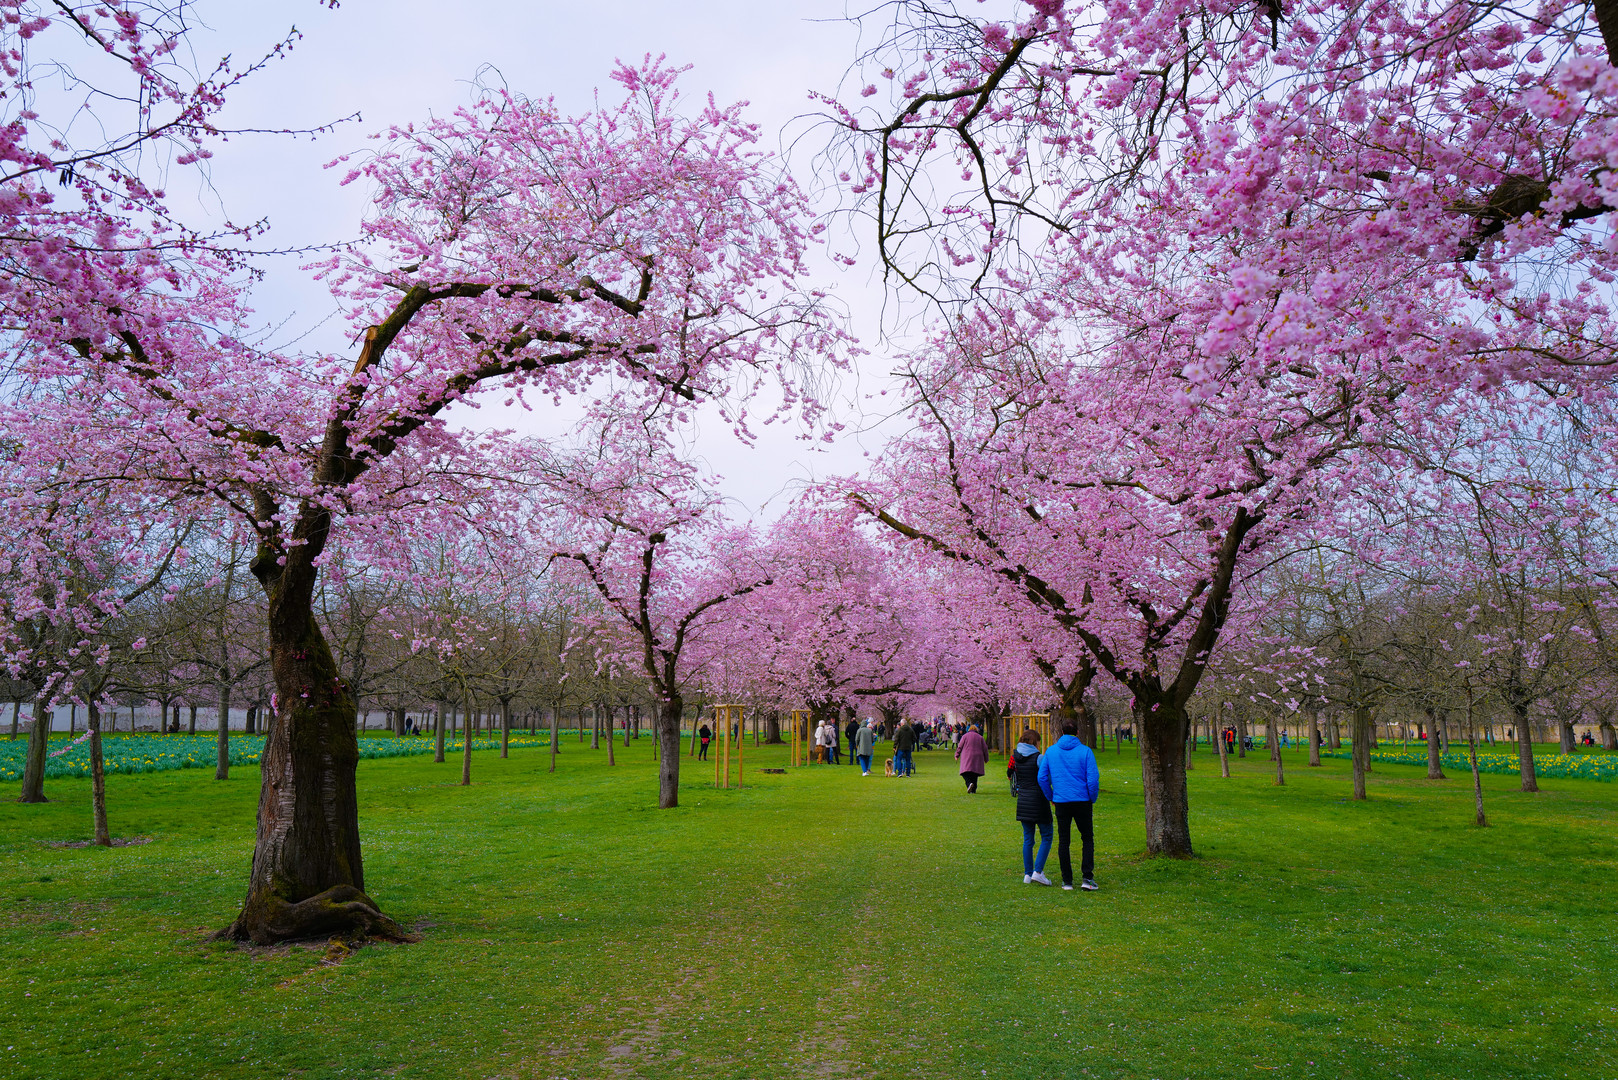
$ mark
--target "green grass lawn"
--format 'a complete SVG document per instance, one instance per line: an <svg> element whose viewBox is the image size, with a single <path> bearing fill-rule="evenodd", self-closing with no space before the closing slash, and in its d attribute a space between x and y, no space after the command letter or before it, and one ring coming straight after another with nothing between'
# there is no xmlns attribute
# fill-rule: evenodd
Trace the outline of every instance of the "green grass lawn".
<svg viewBox="0 0 1618 1080"><path fill-rule="evenodd" d="M317 946L253 952L202 940L232 917L245 887L259 772L242 766L223 784L196 770L107 778L113 834L153 842L111 849L50 847L91 836L88 780L51 780L49 805L0 804L0 1077L240 1078L947 1077L1618 1077L1618 949L1611 935L1618 859L1618 784L1552 779L1540 795L1517 794L1513 777L1483 777L1492 829L1472 828L1470 777L1429 783L1416 768L1377 765L1368 803L1351 803L1347 761L1308 771L1291 751L1286 788L1275 788L1263 755L1236 762L1227 781L1204 746L1191 777L1195 862L1145 860L1137 762L1104 751L1096 894L1021 885L1020 831L998 774L966 797L947 752L919 752L917 780L862 779L854 768L814 767L766 777L752 768L782 762L784 749L748 751L748 788L715 792L710 768L689 767L679 810L658 812L648 739L607 767L604 753L564 741L556 775L542 750L478 754L471 789L456 787L460 765L407 757L359 765L368 890L386 910L424 935L420 945L368 947L333 964Z"/></svg>

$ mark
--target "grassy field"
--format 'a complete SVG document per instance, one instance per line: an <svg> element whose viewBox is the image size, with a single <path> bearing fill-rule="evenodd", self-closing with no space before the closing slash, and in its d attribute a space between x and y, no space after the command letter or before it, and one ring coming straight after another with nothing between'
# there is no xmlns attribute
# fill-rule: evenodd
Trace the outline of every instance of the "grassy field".
<svg viewBox="0 0 1618 1080"><path fill-rule="evenodd" d="M679 810L658 812L648 739L607 767L604 753L564 742L556 775L541 750L478 754L471 789L455 787L460 765L413 758L361 762L359 775L368 888L386 910L425 935L420 945L368 947L342 958L314 946L255 952L203 942L232 916L243 892L259 773L242 766L223 784L197 769L107 779L114 835L152 842L110 849L50 846L90 836L89 781L54 779L45 807L0 802L0 1077L246 1078L943 1077L1618 1077L1618 952L1612 924L1618 857L1618 784L1557 779L1536 797L1513 792L1513 777L1483 777L1493 828L1472 829L1469 776L1429 783L1416 768L1377 765L1368 803L1350 803L1347 761L1308 771L1292 751L1286 788L1274 788L1263 756L1236 763L1229 781L1205 747L1191 776L1195 862L1144 861L1137 762L1104 752L1096 895L1021 885L1020 833L998 776L966 797L946 752L920 753L914 782L860 777L854 768L813 767L771 777L750 771L785 751L750 751L747 789L713 791L710 770L689 769Z"/></svg>

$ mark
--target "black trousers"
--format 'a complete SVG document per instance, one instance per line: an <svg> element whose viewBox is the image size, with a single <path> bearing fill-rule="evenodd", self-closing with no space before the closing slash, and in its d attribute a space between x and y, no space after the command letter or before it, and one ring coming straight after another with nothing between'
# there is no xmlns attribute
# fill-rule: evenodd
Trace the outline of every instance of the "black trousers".
<svg viewBox="0 0 1618 1080"><path fill-rule="evenodd" d="M972 792L976 790L978 780L983 774L968 772L962 772L961 775L968 791Z"/></svg>
<svg viewBox="0 0 1618 1080"><path fill-rule="evenodd" d="M1058 831L1058 854L1063 884L1073 884L1073 879L1070 850L1070 829L1073 824L1077 824L1081 839L1081 874L1085 880L1094 876L1094 863L1093 802L1053 802Z"/></svg>

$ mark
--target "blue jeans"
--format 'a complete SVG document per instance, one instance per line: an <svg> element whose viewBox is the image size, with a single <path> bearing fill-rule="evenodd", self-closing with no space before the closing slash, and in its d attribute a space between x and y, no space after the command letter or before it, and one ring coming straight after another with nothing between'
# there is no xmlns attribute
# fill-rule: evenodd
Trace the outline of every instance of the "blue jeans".
<svg viewBox="0 0 1618 1080"><path fill-rule="evenodd" d="M862 772L869 772L871 764L872 755L866 754L864 755L856 755L856 760Z"/></svg>
<svg viewBox="0 0 1618 1080"><path fill-rule="evenodd" d="M1023 847L1023 859L1025 874L1032 874L1036 872L1042 872L1052 845L1052 825L1048 822L1037 823L1041 838L1041 843L1036 857L1033 848L1036 822L1022 822L1024 832Z"/></svg>
<svg viewBox="0 0 1618 1080"><path fill-rule="evenodd" d="M894 755L894 767L896 776L907 776L914 772L911 762L911 752L907 750L896 751Z"/></svg>

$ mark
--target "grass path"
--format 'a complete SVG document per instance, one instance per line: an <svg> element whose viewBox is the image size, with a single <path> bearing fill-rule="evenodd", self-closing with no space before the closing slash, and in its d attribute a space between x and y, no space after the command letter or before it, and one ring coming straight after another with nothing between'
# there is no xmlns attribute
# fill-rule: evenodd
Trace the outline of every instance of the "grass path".
<svg viewBox="0 0 1618 1080"><path fill-rule="evenodd" d="M1346 761L1307 771L1293 753L1286 788L1274 788L1264 761L1236 762L1227 782L1205 749L1191 778L1196 862L1144 861L1137 762L1104 752L1097 895L1023 886L1013 806L997 776L966 797L947 753L919 753L917 780L862 779L854 768L815 767L772 777L751 771L785 752L749 749L749 788L719 793L689 769L680 810L657 812L647 739L606 767L604 754L566 743L554 777L540 751L477 755L471 789L455 787L460 765L409 759L361 762L360 789L368 887L386 911L425 933L421 945L369 947L331 964L316 947L254 953L203 943L204 933L229 921L244 889L259 773L241 767L223 784L194 770L107 779L114 835L150 835L153 843L107 850L46 845L89 837L88 781L52 780L49 806L0 805L0 1077L404 1077L409 1078L784 1077L1618 1077L1618 949L1611 935L1618 859L1618 786L1550 780L1538 797L1513 792L1511 777L1483 777L1493 828L1470 828L1470 778L1428 783L1415 768L1376 766L1369 803L1350 803Z"/></svg>

